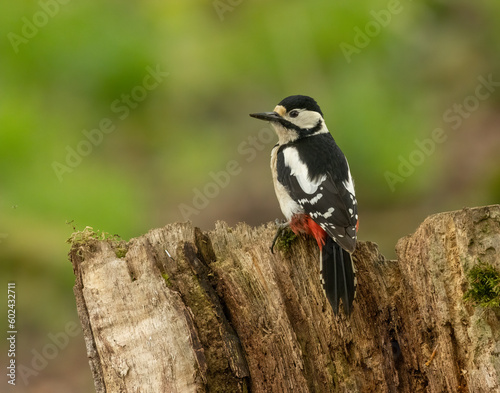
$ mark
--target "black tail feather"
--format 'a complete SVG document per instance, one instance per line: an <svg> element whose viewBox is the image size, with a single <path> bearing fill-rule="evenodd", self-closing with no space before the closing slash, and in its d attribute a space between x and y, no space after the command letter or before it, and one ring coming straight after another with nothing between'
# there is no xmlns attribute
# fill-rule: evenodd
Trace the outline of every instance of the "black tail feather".
<svg viewBox="0 0 500 393"><path fill-rule="evenodd" d="M356 286L355 281L355 274L352 262L351 255L340 247L332 238L328 237L321 254L321 271L323 287L327 298L329 301L335 314L338 314L339 303L341 298L345 314L349 315L352 309L352 305L355 295Z"/></svg>

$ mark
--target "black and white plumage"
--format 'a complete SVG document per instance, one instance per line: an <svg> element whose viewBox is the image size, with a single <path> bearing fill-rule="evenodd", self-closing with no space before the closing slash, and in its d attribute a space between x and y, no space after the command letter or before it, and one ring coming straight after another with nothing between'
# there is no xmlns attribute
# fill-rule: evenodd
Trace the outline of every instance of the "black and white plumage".
<svg viewBox="0 0 500 393"><path fill-rule="evenodd" d="M320 263L323 287L334 311L337 313L340 297L346 314L350 313L356 287L355 272L352 262L351 253L355 251L358 219L354 185L347 160L326 127L321 110L315 100L307 96L298 95L288 97L281 101L272 112L250 114L253 117L271 122L279 138L271 153L271 166L275 191L282 211L294 232L304 232L315 236L321 251Z"/></svg>

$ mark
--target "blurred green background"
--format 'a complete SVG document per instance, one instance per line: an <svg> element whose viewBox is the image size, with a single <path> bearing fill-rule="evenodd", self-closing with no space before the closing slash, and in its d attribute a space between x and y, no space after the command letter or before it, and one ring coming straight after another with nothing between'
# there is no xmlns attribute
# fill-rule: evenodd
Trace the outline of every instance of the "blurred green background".
<svg viewBox="0 0 500 393"><path fill-rule="evenodd" d="M93 387L81 331L49 359L44 355L53 337L78 321L72 289L74 278L65 241L74 230L89 226L129 239L170 222L188 220L208 231L216 220L257 225L282 217L274 194L269 167L269 152L275 141L266 125L247 116L250 112L269 111L288 94L311 94L321 105L329 128L349 160L359 199L360 239L378 242L384 255L393 258L396 239L412 232L428 214L500 202L500 3L495 1L357 1L355 6L346 1L227 1L142 2L44 0L10 3L0 14L0 166L0 233L1 291L6 294L7 282L17 283L17 365L27 366L17 374L17 387L7 390L4 372L0 380L2 391L56 392L91 392ZM436 128L442 129L439 140L430 142ZM92 131L104 123L112 132ZM0 358L7 361L6 348Z"/></svg>

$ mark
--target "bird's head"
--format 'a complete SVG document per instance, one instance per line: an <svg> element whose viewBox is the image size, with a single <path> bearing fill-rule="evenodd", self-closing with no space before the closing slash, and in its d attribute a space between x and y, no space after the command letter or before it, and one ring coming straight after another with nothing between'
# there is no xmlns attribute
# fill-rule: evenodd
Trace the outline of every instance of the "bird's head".
<svg viewBox="0 0 500 393"><path fill-rule="evenodd" d="M249 116L259 119L271 122L278 136L280 144L291 142L304 137L323 132L328 132L324 121L322 112L318 104L313 98L302 95L294 95L284 99L275 107L273 112L254 113Z"/></svg>

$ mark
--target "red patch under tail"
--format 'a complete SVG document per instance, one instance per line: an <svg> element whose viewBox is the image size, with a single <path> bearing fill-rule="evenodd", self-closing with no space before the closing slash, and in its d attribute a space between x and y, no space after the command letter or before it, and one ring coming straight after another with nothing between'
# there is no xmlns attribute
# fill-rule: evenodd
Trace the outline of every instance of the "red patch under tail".
<svg viewBox="0 0 500 393"><path fill-rule="evenodd" d="M316 223L312 219L309 215L305 214L295 214L290 221L290 226L292 230L295 234L304 233L308 235L312 235L316 240L321 251L326 241L327 233Z"/></svg>

